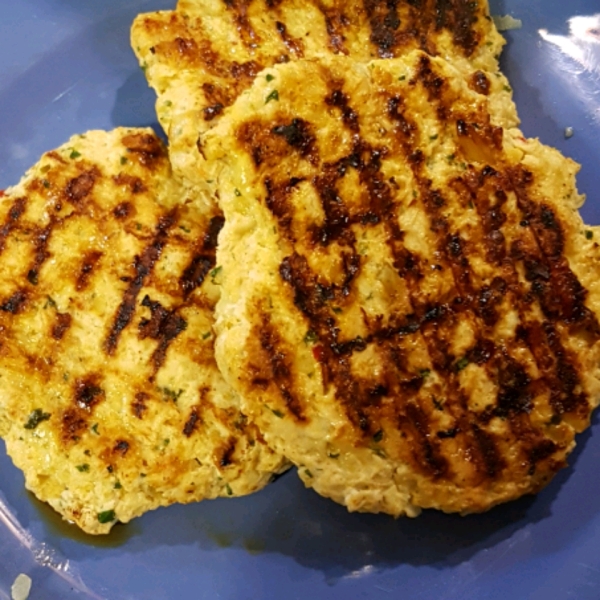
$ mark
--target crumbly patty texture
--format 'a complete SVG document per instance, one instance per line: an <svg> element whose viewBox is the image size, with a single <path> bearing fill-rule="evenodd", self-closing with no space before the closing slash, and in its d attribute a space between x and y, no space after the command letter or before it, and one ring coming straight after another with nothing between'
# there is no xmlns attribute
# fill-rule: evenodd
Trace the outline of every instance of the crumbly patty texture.
<svg viewBox="0 0 600 600"><path fill-rule="evenodd" d="M194 186L203 186L214 177L210 162L206 162L198 136L216 125L224 112L251 83L262 69L280 63L329 55L346 55L359 62L399 56L413 49L420 49L451 61L469 81L470 87L490 99L490 109L497 124L507 127L516 125L518 120L507 80L499 71L498 58L504 42L490 18L487 0L410 1L348 0L255 0L251 1L207 0L181 0L176 10L139 15L132 26L132 45L149 82L158 94L156 106L158 118L169 138L171 159L175 173Z"/></svg>
<svg viewBox="0 0 600 600"><path fill-rule="evenodd" d="M598 230L584 226L577 210L582 201L574 185L578 166L555 150L492 123L487 98L471 90L456 68L417 50L403 58L360 64L344 58L281 65L268 70L203 140L206 156L222 165L218 196L226 218L216 254L222 277L221 298L217 306L217 360L226 378L244 399L243 408L273 448L291 458L305 484L353 510L414 515L423 507L470 514L541 489L565 463L576 433L586 428L599 397L600 293Z"/></svg>
<svg viewBox="0 0 600 600"><path fill-rule="evenodd" d="M264 486L283 465L282 458L266 447L258 431L240 411L238 395L222 379L214 359L212 323L218 273L215 269L215 245L224 218L188 200L172 177L165 148L151 130L119 129L109 133L96 131L72 138L65 146L44 155L19 184L3 193L0 202L0 433L15 464L24 471L27 488L90 534L106 533L117 520L124 522L160 505L247 494Z"/></svg>

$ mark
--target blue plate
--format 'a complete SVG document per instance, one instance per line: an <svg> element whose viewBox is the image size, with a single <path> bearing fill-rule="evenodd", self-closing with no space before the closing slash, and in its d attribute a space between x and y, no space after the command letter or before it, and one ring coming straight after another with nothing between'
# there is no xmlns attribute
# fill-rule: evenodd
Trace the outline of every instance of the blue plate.
<svg viewBox="0 0 600 600"><path fill-rule="evenodd" d="M9 598L11 585L18 573L26 573L34 580L30 599L216 599L357 600L363 598L419 600L600 599L600 432L597 420L581 438L570 464L541 494L499 507L486 514L464 518L429 512L415 520L353 514L305 489L294 474L286 475L263 492L244 499L214 501L153 511L127 526L117 527L109 538L97 541L80 534L24 490L23 479L0 446L0 599ZM128 46L129 25L137 12L173 7L173 0L0 0L0 189L14 183L43 152L62 143L73 133L122 125L155 125L154 99ZM524 28L510 32L502 64L512 83L526 136L537 136L583 164L578 184L590 196L583 212L587 222L600 223L600 204L595 200L600 183L600 18L590 18L600 7L597 0L491 0L493 14L510 14L522 20ZM569 19L575 15L589 16L589 20ZM564 135L572 127L573 137Z"/></svg>

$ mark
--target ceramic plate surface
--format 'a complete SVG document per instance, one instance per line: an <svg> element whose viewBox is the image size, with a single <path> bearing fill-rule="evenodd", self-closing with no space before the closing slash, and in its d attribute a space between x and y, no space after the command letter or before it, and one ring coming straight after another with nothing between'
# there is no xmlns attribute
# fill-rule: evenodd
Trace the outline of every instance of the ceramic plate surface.
<svg viewBox="0 0 600 600"><path fill-rule="evenodd" d="M600 591L600 427L597 416L591 429L581 436L570 465L542 493L467 519L430 512L415 520L353 514L305 489L292 472L255 496L158 510L117 529L108 539L98 540L82 536L24 490L22 474L14 468L0 442L0 599L10 598L10 588L18 573L26 573L34 580L30 600L108 599L355 600L366 598L414 600L599 599ZM129 47L129 25L137 12L173 7L174 0L0 0L0 189L14 183L45 152L86 129L156 124L153 97ZM492 14L510 14L522 20L523 28L507 33L508 43L502 64L511 81L526 135L539 137L583 164L578 187L589 196L582 213L589 223L600 224L600 14L599 0L492 0ZM566 128L572 128L573 137L565 137Z"/></svg>

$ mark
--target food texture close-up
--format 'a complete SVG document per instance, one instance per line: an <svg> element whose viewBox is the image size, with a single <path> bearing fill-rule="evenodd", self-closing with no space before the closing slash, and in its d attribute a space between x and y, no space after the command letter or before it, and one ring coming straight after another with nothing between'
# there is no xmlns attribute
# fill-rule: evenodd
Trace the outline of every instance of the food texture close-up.
<svg viewBox="0 0 600 600"><path fill-rule="evenodd" d="M382 596L419 600L598 599L600 548L598 405L600 398L600 204L597 165L600 154L600 9L594 1L442 0L107 0L101 3L70 0L0 1L0 553L0 600L280 599L353 600Z"/></svg>

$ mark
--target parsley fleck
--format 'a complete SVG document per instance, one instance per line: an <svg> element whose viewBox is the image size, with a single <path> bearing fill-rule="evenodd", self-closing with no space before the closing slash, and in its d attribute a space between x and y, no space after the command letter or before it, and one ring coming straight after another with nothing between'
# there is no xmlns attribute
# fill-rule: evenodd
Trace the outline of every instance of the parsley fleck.
<svg viewBox="0 0 600 600"><path fill-rule="evenodd" d="M115 512L114 510L106 510L108 511L104 511L97 514L97 518L100 523L103 524L109 523L115 521L116 517Z"/></svg>
<svg viewBox="0 0 600 600"><path fill-rule="evenodd" d="M279 94L278 90L274 90L266 97L265 104L266 104L273 100L274 101L279 101Z"/></svg>
<svg viewBox="0 0 600 600"><path fill-rule="evenodd" d="M309 344L313 343L317 341L318 337L317 333L311 329L306 334L304 338L304 342L305 344Z"/></svg>
<svg viewBox="0 0 600 600"><path fill-rule="evenodd" d="M437 140L439 136L437 135L439 134L436 134L429 136L429 139L432 141Z"/></svg>
<svg viewBox="0 0 600 600"><path fill-rule="evenodd" d="M50 188L50 182L48 180L45 179L41 181L43 185L46 189Z"/></svg>
<svg viewBox="0 0 600 600"><path fill-rule="evenodd" d="M186 233L190 233L192 231L189 228L183 225L180 225L179 228Z"/></svg>
<svg viewBox="0 0 600 600"><path fill-rule="evenodd" d="M89 472L90 469L90 465L86 463L79 465L76 466L76 469L80 472Z"/></svg>
<svg viewBox="0 0 600 600"><path fill-rule="evenodd" d="M406 75L402 75L399 77L399 81L404 81L406 79Z"/></svg>
<svg viewBox="0 0 600 600"><path fill-rule="evenodd" d="M237 197L241 197L242 195L240 191L236 188L234 191L235 196Z"/></svg>
<svg viewBox="0 0 600 600"><path fill-rule="evenodd" d="M222 270L223 266L218 266L211 270L209 274L211 278L212 284L216 284L215 278L219 275Z"/></svg>
<svg viewBox="0 0 600 600"><path fill-rule="evenodd" d="M172 106L172 101L168 100L164 102L165 106L170 107Z"/></svg>
<svg viewBox="0 0 600 600"><path fill-rule="evenodd" d="M373 441L377 443L381 441L383 438L384 434L383 430L378 430L373 436Z"/></svg>
<svg viewBox="0 0 600 600"><path fill-rule="evenodd" d="M225 489L226 487L227 494L228 496L232 496L233 494L233 492L229 484L226 484Z"/></svg>
<svg viewBox="0 0 600 600"><path fill-rule="evenodd" d="M116 481L114 485L114 489L122 489L122 484L118 481Z"/></svg>
<svg viewBox="0 0 600 600"><path fill-rule="evenodd" d="M31 412L29 416L27 421L24 426L25 429L34 430L42 422L50 419L51 415L42 411L42 409L38 408Z"/></svg>
<svg viewBox="0 0 600 600"><path fill-rule="evenodd" d="M211 337L211 332L209 331L203 334L202 335L202 339L205 340Z"/></svg>
<svg viewBox="0 0 600 600"><path fill-rule="evenodd" d="M339 307L332 307L333 312L336 314L341 314L343 312L341 308Z"/></svg>
<svg viewBox="0 0 600 600"><path fill-rule="evenodd" d="M443 411L443 404L436 398L432 396L432 399L435 409L439 411Z"/></svg>
<svg viewBox="0 0 600 600"><path fill-rule="evenodd" d="M75 148L71 149L70 156L69 154L70 159L76 159L80 157L81 155L81 153L74 149Z"/></svg>
<svg viewBox="0 0 600 600"><path fill-rule="evenodd" d="M158 388L163 395L163 401L172 400L175 404L183 392L183 389L179 389L177 392L167 387Z"/></svg>
<svg viewBox="0 0 600 600"><path fill-rule="evenodd" d="M419 374L422 379L426 379L431 373L431 370L429 369L424 369L420 370Z"/></svg>
<svg viewBox="0 0 600 600"><path fill-rule="evenodd" d="M267 74L266 77L266 81L269 82L273 81L276 78L271 74Z"/></svg>
<svg viewBox="0 0 600 600"><path fill-rule="evenodd" d="M47 307L57 308L57 305L55 301L52 297L48 296L46 302L43 307L45 309L49 308Z"/></svg>
<svg viewBox="0 0 600 600"><path fill-rule="evenodd" d="M334 459L338 459L340 455L339 452L335 453L328 451L327 454L328 457Z"/></svg>
<svg viewBox="0 0 600 600"><path fill-rule="evenodd" d="M284 416L284 414L280 411L276 409L270 409L275 416L279 418L283 418Z"/></svg>
<svg viewBox="0 0 600 600"><path fill-rule="evenodd" d="M120 159L120 163L121 165L125 165L128 161L128 158L126 156L122 156Z"/></svg>
<svg viewBox="0 0 600 600"><path fill-rule="evenodd" d="M92 425L91 430L95 435L99 435L98 428L98 423L94 423L96 424Z"/></svg>
<svg viewBox="0 0 600 600"><path fill-rule="evenodd" d="M470 361L467 357L463 357L457 362L455 366L457 372L464 370L466 368Z"/></svg>
<svg viewBox="0 0 600 600"><path fill-rule="evenodd" d="M586 239L591 240L593 237L593 232L589 230L588 229L585 233L585 235Z"/></svg>

